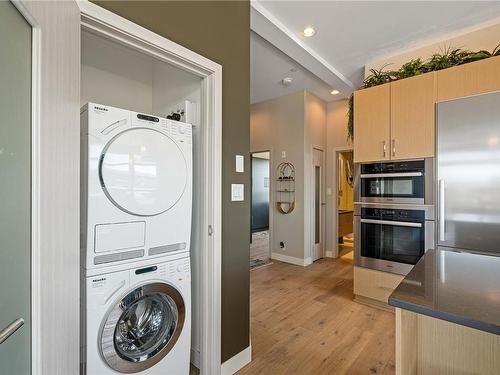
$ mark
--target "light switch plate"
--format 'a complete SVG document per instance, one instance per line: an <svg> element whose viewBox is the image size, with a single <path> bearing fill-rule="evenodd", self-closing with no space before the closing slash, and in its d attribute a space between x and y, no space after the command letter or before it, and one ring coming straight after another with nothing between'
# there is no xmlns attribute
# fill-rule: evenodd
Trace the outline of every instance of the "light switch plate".
<svg viewBox="0 0 500 375"><path fill-rule="evenodd" d="M282 151L282 158L286 158L286 151Z"/></svg>
<svg viewBox="0 0 500 375"><path fill-rule="evenodd" d="M245 172L244 171L244 156L242 155L236 155L236 172L241 173Z"/></svg>
<svg viewBox="0 0 500 375"><path fill-rule="evenodd" d="M231 187L231 200L234 201L244 201L244 184L232 184Z"/></svg>

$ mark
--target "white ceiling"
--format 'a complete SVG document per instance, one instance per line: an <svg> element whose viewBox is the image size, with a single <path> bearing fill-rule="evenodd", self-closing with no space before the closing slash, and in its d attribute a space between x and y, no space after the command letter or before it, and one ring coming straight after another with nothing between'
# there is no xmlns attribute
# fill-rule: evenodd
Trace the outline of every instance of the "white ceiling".
<svg viewBox="0 0 500 375"><path fill-rule="evenodd" d="M331 87L338 88L344 97L349 95L352 90L362 85L365 64L416 46L428 44L430 40L435 41L453 34L458 34L471 27L500 17L500 1L494 1L359 1L260 1L252 2L252 30L268 41L253 35L251 40L252 88L252 103L295 91L307 89L327 101L339 99L339 95L333 96L328 93ZM277 83L288 74L291 66L300 67L293 85L285 90ZM311 38L302 37L301 32L308 24L316 28L316 35Z"/></svg>
<svg viewBox="0 0 500 375"><path fill-rule="evenodd" d="M306 89L314 93L322 99L326 101L332 100L330 92L330 86L308 70L304 68L294 60L258 35L251 31L250 51L251 57L251 103L254 103L273 98L289 94ZM284 77L290 77L294 79L290 86L285 86L280 83Z"/></svg>

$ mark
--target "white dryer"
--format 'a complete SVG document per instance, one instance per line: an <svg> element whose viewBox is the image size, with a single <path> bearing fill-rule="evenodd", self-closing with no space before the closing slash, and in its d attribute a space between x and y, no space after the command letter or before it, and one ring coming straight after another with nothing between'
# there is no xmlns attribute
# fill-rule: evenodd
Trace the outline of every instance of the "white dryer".
<svg viewBox="0 0 500 375"><path fill-rule="evenodd" d="M127 264L179 253L189 253L190 243L192 200L192 132L191 125L145 114L88 102L81 110L82 145L81 170L82 249L82 268L96 271L111 266Z"/></svg>
<svg viewBox="0 0 500 375"><path fill-rule="evenodd" d="M86 295L82 296L86 302L85 306L82 310L82 373L92 375L108 375L120 373L138 373L146 375L189 375L191 322L190 309L191 290L189 257L185 254L170 257L167 262L152 263L140 267L86 277L85 282Z"/></svg>

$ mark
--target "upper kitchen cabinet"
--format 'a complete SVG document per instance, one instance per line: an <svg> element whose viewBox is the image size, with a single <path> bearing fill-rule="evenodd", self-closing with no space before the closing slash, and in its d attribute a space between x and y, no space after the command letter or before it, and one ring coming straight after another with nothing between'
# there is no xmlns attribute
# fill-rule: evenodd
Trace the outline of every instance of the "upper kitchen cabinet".
<svg viewBox="0 0 500 375"><path fill-rule="evenodd" d="M391 90L391 145L390 152L392 160L420 158L427 157L433 157L435 153L435 103L436 99L435 76L435 72L419 75L414 77L396 81L390 84Z"/></svg>
<svg viewBox="0 0 500 375"><path fill-rule="evenodd" d="M489 58L475 62L454 67L437 72L437 84L438 82L437 99L438 102L491 92L500 91L500 56Z"/></svg>
<svg viewBox="0 0 500 375"><path fill-rule="evenodd" d="M389 84L382 85L354 92L354 122L355 126L354 139L354 162L363 162L385 160L389 160L390 156L389 150L390 146L390 97L391 93Z"/></svg>

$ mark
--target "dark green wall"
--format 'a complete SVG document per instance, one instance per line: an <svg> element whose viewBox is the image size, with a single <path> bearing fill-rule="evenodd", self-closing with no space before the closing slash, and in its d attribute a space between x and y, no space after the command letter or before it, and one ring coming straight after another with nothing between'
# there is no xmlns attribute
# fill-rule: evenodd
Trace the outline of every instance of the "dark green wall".
<svg viewBox="0 0 500 375"><path fill-rule="evenodd" d="M222 257L222 361L229 359L249 345L249 230L250 226L249 185L249 134L250 72L249 66L250 18L249 1L151 1L95 1L101 6L223 65L223 142ZM245 183L245 202L230 202L230 187L230 183ZM235 154L245 155L245 174L235 172Z"/></svg>

